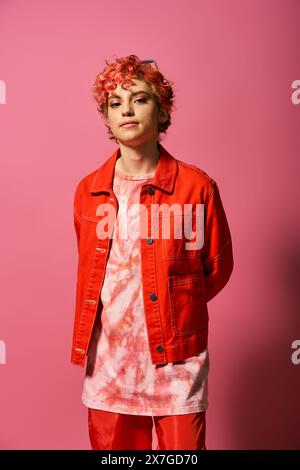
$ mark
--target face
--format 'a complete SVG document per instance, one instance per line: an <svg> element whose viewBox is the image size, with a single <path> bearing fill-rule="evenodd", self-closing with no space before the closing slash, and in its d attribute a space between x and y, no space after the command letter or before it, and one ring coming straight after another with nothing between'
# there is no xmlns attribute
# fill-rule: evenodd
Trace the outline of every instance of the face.
<svg viewBox="0 0 300 470"><path fill-rule="evenodd" d="M145 80L133 79L134 84L125 89L118 85L116 89L109 93L108 100L108 115L106 121L116 139L123 144L139 145L152 140L157 140L158 136L159 116L159 111L155 96L150 86ZM137 123L130 127L122 126L125 121L134 121Z"/></svg>

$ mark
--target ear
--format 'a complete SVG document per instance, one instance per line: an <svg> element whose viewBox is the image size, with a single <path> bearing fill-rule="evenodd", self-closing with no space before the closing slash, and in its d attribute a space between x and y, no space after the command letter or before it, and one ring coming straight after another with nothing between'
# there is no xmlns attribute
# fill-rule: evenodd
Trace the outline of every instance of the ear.
<svg viewBox="0 0 300 470"><path fill-rule="evenodd" d="M167 121L168 117L165 111L163 109L160 113L159 121L163 123L166 121Z"/></svg>

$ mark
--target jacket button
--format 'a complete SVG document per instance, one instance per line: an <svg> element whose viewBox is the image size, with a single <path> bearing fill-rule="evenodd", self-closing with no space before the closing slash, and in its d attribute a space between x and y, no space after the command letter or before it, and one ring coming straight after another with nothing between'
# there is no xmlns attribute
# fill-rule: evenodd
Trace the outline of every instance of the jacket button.
<svg viewBox="0 0 300 470"><path fill-rule="evenodd" d="M155 349L159 352L163 352L164 351L164 347L161 345L160 345Z"/></svg>
<svg viewBox="0 0 300 470"><path fill-rule="evenodd" d="M148 238L147 241L148 244L152 244L153 243L153 239L152 238Z"/></svg>
<svg viewBox="0 0 300 470"><path fill-rule="evenodd" d="M157 298L156 294L151 294L150 297L150 299L154 301L158 299Z"/></svg>
<svg viewBox="0 0 300 470"><path fill-rule="evenodd" d="M147 188L146 192L151 195L155 194L154 193L154 189L150 187L151 188Z"/></svg>

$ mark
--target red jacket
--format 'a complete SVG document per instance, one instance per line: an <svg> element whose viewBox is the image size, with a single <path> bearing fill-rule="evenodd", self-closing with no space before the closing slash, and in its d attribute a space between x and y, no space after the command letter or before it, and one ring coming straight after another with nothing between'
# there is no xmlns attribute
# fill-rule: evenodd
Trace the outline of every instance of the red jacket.
<svg viewBox="0 0 300 470"><path fill-rule="evenodd" d="M153 204L172 206L174 203L192 216L192 228L196 227L196 204L204 208L203 223L203 243L194 249L186 249L185 241L191 241L189 237L175 238L173 227L183 225L183 212L171 213L170 220L170 238L159 236L155 238L140 237L142 283L145 315L150 351L153 364L163 364L186 359L199 353L207 347L209 318L207 304L227 283L233 270L232 244L230 231L216 182L201 169L175 158L158 142L160 155L153 179L142 184L140 196L140 204L146 207L149 217L149 227L152 219L150 213ZM115 163L120 154L119 147L99 168L82 179L77 186L74 198L74 222L77 236L78 258L76 301L71 362L84 367L95 320L100 321L102 306L100 295L112 240L113 227L108 231L111 236L101 239L96 230L103 218L103 214L99 214L99 206L106 204L112 205L116 215L118 210L118 202L113 191L113 180ZM161 223L165 215L159 215L157 220Z"/></svg>

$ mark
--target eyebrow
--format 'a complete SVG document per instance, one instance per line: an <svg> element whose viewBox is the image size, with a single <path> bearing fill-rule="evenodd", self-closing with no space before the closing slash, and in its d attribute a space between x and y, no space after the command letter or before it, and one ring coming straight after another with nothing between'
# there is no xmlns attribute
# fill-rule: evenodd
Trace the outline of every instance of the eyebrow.
<svg viewBox="0 0 300 470"><path fill-rule="evenodd" d="M148 95L146 96L151 97L151 95L147 92L143 90L141 90L134 92L130 92L131 96L135 96L142 93ZM113 99L111 98L116 98L121 99L121 97L120 96L115 94L111 94L108 98L108 100Z"/></svg>

